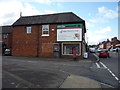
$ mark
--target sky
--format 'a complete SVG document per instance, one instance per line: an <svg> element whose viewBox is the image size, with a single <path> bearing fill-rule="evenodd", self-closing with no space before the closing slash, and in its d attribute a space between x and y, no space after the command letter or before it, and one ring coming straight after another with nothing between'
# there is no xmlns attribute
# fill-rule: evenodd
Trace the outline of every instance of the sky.
<svg viewBox="0 0 120 90"><path fill-rule="evenodd" d="M18 19L20 18L20 12L22 12L22 16L27 16L38 15L49 14L65 12L72 12L84 20L85 20L87 32L86 35L86 42L87 40L89 45L96 44L100 43L98 42L106 41L107 39L111 40L111 38L116 37L120 40L120 37L117 36L120 35L120 31L118 35L118 20L120 16L119 11L120 13L120 8L118 4L118 1L120 0L0 0L0 26L11 25Z"/></svg>

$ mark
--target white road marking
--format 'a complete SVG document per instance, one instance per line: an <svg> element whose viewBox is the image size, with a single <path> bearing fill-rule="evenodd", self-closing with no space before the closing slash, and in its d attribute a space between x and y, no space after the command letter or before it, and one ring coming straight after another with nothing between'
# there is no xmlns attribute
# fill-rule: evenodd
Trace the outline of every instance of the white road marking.
<svg viewBox="0 0 120 90"><path fill-rule="evenodd" d="M109 69L106 65L101 62L100 62L103 66L103 67L107 69L116 80L119 81L118 77Z"/></svg>
<svg viewBox="0 0 120 90"><path fill-rule="evenodd" d="M118 81L119 81L120 84L119 78L109 69L106 65L101 62L100 63L101 65L109 71L109 74L110 72L112 76ZM99 58L95 53L94 55L97 59L98 61L99 59ZM96 64L97 66L97 63Z"/></svg>
<svg viewBox="0 0 120 90"><path fill-rule="evenodd" d="M99 61L99 57L95 54L94 55L97 59L97 61Z"/></svg>
<svg viewBox="0 0 120 90"><path fill-rule="evenodd" d="M97 68L100 68L100 65L97 63L96 62Z"/></svg>
<svg viewBox="0 0 120 90"><path fill-rule="evenodd" d="M108 68L101 62L100 61L101 66L102 64L104 68Z"/></svg>
<svg viewBox="0 0 120 90"><path fill-rule="evenodd" d="M102 84L109 87L114 88L116 88L108 84L106 84L102 82L99 82Z"/></svg>

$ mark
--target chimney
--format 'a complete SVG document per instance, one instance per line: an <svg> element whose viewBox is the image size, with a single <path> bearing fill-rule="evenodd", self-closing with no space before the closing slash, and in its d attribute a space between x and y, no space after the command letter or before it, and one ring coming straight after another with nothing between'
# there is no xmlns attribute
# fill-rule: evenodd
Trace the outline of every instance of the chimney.
<svg viewBox="0 0 120 90"><path fill-rule="evenodd" d="M114 40L117 40L117 37L114 37Z"/></svg>
<svg viewBox="0 0 120 90"><path fill-rule="evenodd" d="M22 17L22 12L20 12L20 17Z"/></svg>

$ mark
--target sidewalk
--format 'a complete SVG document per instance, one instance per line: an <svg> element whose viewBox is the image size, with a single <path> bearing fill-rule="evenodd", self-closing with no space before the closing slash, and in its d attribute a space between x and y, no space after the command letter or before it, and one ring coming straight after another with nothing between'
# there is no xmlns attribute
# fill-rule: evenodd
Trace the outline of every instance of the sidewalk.
<svg viewBox="0 0 120 90"><path fill-rule="evenodd" d="M20 60L18 59L22 60L20 59L28 60L34 60L32 59L39 61L58 61L62 62L60 61L68 62L73 61L71 62L80 61L86 60L84 61L90 61L89 57L88 59L78 58L75 60L72 58L61 58L47 57L39 57L25 56L4 56L2 57L6 57L10 59L10 58L15 59L16 59Z"/></svg>
<svg viewBox="0 0 120 90"><path fill-rule="evenodd" d="M60 87L61 88L97 88L101 89L101 87L100 83L96 81L82 76L71 75L68 77L67 78Z"/></svg>

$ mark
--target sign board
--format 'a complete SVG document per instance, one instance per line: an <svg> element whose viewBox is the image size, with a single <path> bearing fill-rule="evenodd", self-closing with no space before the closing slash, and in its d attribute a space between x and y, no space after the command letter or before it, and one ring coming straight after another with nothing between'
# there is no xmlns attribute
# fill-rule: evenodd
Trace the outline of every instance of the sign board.
<svg viewBox="0 0 120 90"><path fill-rule="evenodd" d="M82 28L82 24L64 24L62 25L57 25L57 28Z"/></svg>
<svg viewBox="0 0 120 90"><path fill-rule="evenodd" d="M57 41L82 41L82 24L63 24L61 25L57 25Z"/></svg>
<svg viewBox="0 0 120 90"><path fill-rule="evenodd" d="M72 28L68 29L57 29L57 41L82 41L82 28L76 28L70 29Z"/></svg>

